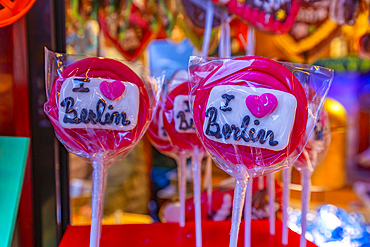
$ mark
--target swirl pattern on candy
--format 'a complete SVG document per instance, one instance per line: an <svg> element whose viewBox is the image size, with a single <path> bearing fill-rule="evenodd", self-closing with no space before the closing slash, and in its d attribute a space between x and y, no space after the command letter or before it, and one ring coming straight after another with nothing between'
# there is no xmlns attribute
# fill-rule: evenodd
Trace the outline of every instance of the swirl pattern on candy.
<svg viewBox="0 0 370 247"><path fill-rule="evenodd" d="M141 137L150 120L149 97L142 81L134 72L125 65L112 59L88 58L74 63L64 69L55 80L49 96L49 100L45 105L45 109L60 140L70 152L80 155L90 160L98 154L103 155L107 161L131 149Z"/></svg>
<svg viewBox="0 0 370 247"><path fill-rule="evenodd" d="M208 151L215 157L229 164L245 164L249 170L259 166L266 167L279 163L289 156L296 148L300 142L305 132L307 119L307 102L304 90L299 82L290 71L278 63L271 60L259 57L248 57L246 58L237 58L226 62L213 71L200 83L195 96L193 109L195 126L200 137Z"/></svg>

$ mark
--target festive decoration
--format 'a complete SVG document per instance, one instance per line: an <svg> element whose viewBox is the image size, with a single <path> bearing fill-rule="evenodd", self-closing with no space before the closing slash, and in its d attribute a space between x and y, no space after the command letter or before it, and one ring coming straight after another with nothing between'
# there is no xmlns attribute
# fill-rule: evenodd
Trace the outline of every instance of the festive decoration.
<svg viewBox="0 0 370 247"><path fill-rule="evenodd" d="M310 62L318 56L319 54L340 31L340 27L329 19L329 14L330 0L323 0L314 5L302 5L299 11L294 24L288 33L282 35L278 35L273 38L278 48L285 53L288 58L296 62Z"/></svg>
<svg viewBox="0 0 370 247"><path fill-rule="evenodd" d="M269 33L278 34L287 33L294 23L294 19L295 19L299 9L300 5L296 0L274 1L276 2L271 1L253 0L234 0L224 1L218 0L220 1L213 1L225 5L226 5L229 11L257 28Z"/></svg>
<svg viewBox="0 0 370 247"><path fill-rule="evenodd" d="M154 16L155 10L153 5L150 4L153 2L144 2L143 5L135 5L140 2L128 0L128 1L112 2L105 3L99 11L99 21L104 34L114 45L119 52L129 61L136 60L145 49L151 40L156 37L159 28L159 24L155 15Z"/></svg>

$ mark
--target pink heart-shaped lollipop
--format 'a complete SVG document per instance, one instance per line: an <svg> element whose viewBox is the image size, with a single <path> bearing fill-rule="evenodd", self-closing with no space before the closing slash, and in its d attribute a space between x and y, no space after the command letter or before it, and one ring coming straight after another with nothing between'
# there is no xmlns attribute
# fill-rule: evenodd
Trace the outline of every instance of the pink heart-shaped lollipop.
<svg viewBox="0 0 370 247"><path fill-rule="evenodd" d="M111 100L114 100L118 98L123 94L125 90L125 86L124 83L118 80L116 80L111 82L109 81L104 81L100 83L99 87L102 94L107 98Z"/></svg>
<svg viewBox="0 0 370 247"><path fill-rule="evenodd" d="M278 104L278 102L276 96L270 93L265 93L260 96L256 95L251 95L246 98L246 104L251 113L256 117L261 118L265 117L267 115L272 113L276 108Z"/></svg>

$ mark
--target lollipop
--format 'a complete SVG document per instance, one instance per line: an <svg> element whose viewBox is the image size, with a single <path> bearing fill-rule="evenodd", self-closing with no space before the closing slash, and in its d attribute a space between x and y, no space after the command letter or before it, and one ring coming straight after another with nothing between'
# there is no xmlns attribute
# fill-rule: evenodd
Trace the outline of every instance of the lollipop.
<svg viewBox="0 0 370 247"><path fill-rule="evenodd" d="M157 108L152 121L148 129L147 134L150 141L153 146L159 151L165 155L170 156L175 156L173 153L173 149L163 125L163 101L159 101Z"/></svg>
<svg viewBox="0 0 370 247"><path fill-rule="evenodd" d="M186 161L187 157L177 152L172 145L169 139L166 131L164 127L163 117L164 105L163 98L162 94L162 99L159 103L155 114L153 120L150 125L147 132L149 140L156 149L162 153L175 159L177 164L178 172L178 182L179 196L180 206L179 225L184 228L185 222L185 210L186 188ZM183 80L185 75L187 77L186 71L179 70L175 73L171 79L172 84L176 84Z"/></svg>
<svg viewBox="0 0 370 247"><path fill-rule="evenodd" d="M310 194L309 192L311 184L310 177L318 162L323 160L326 155L330 142L330 128L328 115L326 111L322 110L312 132L310 126L315 125L311 120L307 122L305 137L308 141L302 153L295 162L294 165L297 169L301 171L302 183L302 215L306 215L308 207ZM288 228L287 224L288 218L288 214L287 210L289 202L290 195L291 171L291 167L283 171L283 181L284 185L282 209L282 225L283 223L282 232L282 244L287 245L288 243ZM306 246L305 234L306 230L306 218L302 216L302 231L301 235L300 246ZM316 94L315 90L309 86L308 91L309 98ZM315 104L312 101L308 106L310 113L315 108ZM308 81L303 72L299 78L304 81Z"/></svg>
<svg viewBox="0 0 370 247"><path fill-rule="evenodd" d="M209 74L200 84L195 95L193 112L196 129L204 145L215 160L222 168L237 179L237 183L234 196L233 221L231 235L230 246L236 246L238 229L246 185L245 181L250 176L256 176L277 169L276 165L288 157L296 148L303 136L307 119L307 103L304 91L297 79L285 68L277 63L267 59L254 57L229 60Z"/></svg>
<svg viewBox="0 0 370 247"><path fill-rule="evenodd" d="M311 176L313 172L319 161L324 159L326 155L330 142L331 137L330 132L330 126L328 114L323 109L315 126L314 131L309 140L304 150L301 155L294 164L295 168L301 172L301 178L302 192L301 196L302 210L302 221L301 225L302 229L300 240L300 247L305 247L307 243L306 242L305 234L307 229L307 221L306 217L310 200Z"/></svg>
<svg viewBox="0 0 370 247"><path fill-rule="evenodd" d="M146 89L151 89L153 84L147 85L127 66L115 60L100 58L88 58L75 62L64 68L61 54L54 55L50 52L45 55L48 60L55 61L58 67L57 76L54 83L50 82L51 88L44 109L54 128L58 138L70 152L83 157L92 162L93 170L93 189L90 246L99 246L105 177L106 171L109 165L128 154L129 152L142 137L150 122L154 106L156 102L155 92ZM52 80L51 75L55 66L47 63L48 78Z"/></svg>
<svg viewBox="0 0 370 247"><path fill-rule="evenodd" d="M142 81L131 69L116 60L96 58L89 58L74 63L64 69L56 79L49 95L49 100L44 107L56 132L68 150L90 160L103 159L109 160L129 150L139 139L141 132L147 127L150 117L149 98Z"/></svg>
<svg viewBox="0 0 370 247"><path fill-rule="evenodd" d="M184 228L185 222L185 210L186 188L186 156L182 155L176 155L173 148L172 144L170 142L163 123L163 102L160 102L157 109L152 122L150 125L147 133L150 141L154 147L162 153L168 156L172 157L176 160L178 171L178 180L179 200L180 204L179 213L179 225Z"/></svg>
<svg viewBox="0 0 370 247"><path fill-rule="evenodd" d="M291 71L278 63L268 59L257 57L248 57L203 62L202 58L192 57L190 63L190 70L191 78L197 80L189 83L191 89L190 96L195 96L192 102L194 121L197 133L204 146L220 167L236 179L236 183L233 206L232 226L230 240L230 246L236 246L242 207L244 199L247 178L271 173L288 165L290 159L295 159L305 146L300 145L305 132L308 116L306 94L300 83ZM211 72L202 80L198 80L196 76L202 73L205 68L211 68ZM210 63L222 64L212 70Z"/></svg>
<svg viewBox="0 0 370 247"><path fill-rule="evenodd" d="M203 80L197 91L194 101L194 121L200 137L208 151L218 159L230 164L243 164L249 169L254 170L257 174L260 170L260 164L267 168L284 160L298 145L304 133L307 120L307 104L304 92L299 82L289 71L279 64L268 59L255 57L237 58L229 61L215 70ZM285 117L275 121L273 116L281 116L285 105L297 110L284 113ZM248 107L232 108L231 104L239 106L244 104ZM244 95L252 96L246 99ZM284 100L281 107L279 103ZM276 126L281 124L285 126ZM223 73L227 73L226 77Z"/></svg>
<svg viewBox="0 0 370 247"><path fill-rule="evenodd" d="M188 94L188 83L186 82L175 87L168 95L164 107L164 126L173 147L181 155L191 154L193 167L193 177L194 197L195 211L196 233L196 246L202 246L201 223L200 185L200 164L205 155L205 151L199 139L195 133L195 128L194 123L190 109Z"/></svg>

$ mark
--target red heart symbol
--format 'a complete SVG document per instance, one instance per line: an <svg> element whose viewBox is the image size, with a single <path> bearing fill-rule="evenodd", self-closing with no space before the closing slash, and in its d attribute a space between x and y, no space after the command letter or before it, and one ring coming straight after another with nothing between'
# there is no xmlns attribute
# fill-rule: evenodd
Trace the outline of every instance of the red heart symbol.
<svg viewBox="0 0 370 247"><path fill-rule="evenodd" d="M100 83L99 87L101 92L107 99L114 100L120 97L125 91L125 87L124 83L118 80L114 80L116 81L104 81Z"/></svg>
<svg viewBox="0 0 370 247"><path fill-rule="evenodd" d="M251 95L246 98L246 104L251 113L256 117L261 118L265 117L267 115L272 113L276 108L278 104L278 102L276 96L270 93L265 93L260 96L256 95Z"/></svg>

